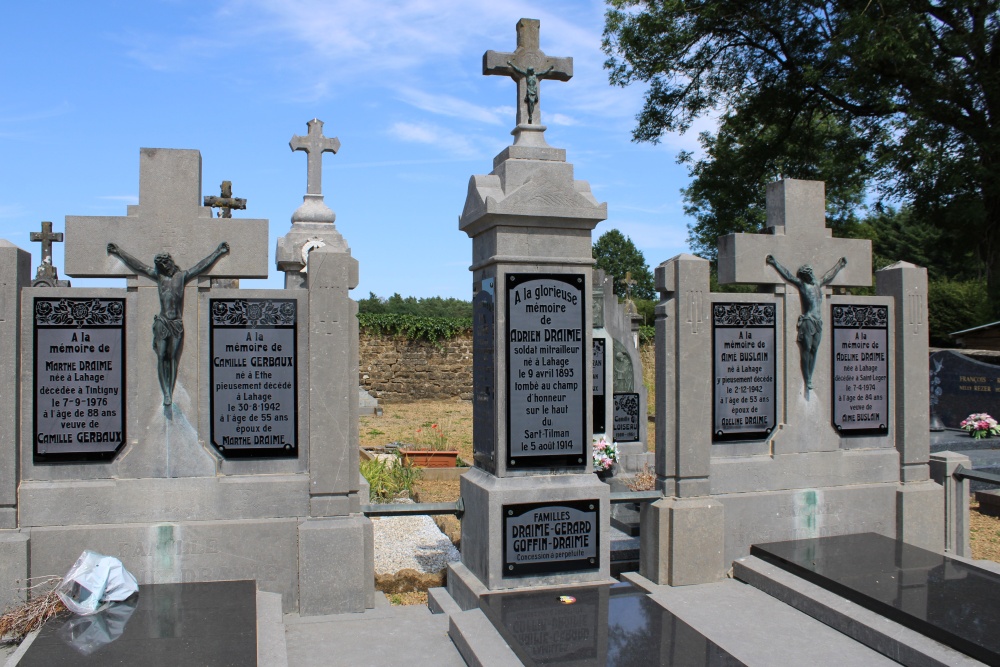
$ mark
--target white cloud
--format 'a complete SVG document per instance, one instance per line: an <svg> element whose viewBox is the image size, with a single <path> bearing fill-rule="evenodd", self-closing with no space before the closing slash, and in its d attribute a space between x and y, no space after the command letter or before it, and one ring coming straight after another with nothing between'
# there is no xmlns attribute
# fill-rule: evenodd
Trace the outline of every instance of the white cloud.
<svg viewBox="0 0 1000 667"><path fill-rule="evenodd" d="M503 123L497 109L488 109L449 95L441 94L433 94L412 88L403 88L398 91L401 100L419 109L442 115L467 119L490 124L498 125Z"/></svg>
<svg viewBox="0 0 1000 667"><path fill-rule="evenodd" d="M434 146L455 156L466 158L475 157L480 153L466 137L460 136L450 129L431 124L425 123L396 122L389 129L389 135L408 143L417 143Z"/></svg>

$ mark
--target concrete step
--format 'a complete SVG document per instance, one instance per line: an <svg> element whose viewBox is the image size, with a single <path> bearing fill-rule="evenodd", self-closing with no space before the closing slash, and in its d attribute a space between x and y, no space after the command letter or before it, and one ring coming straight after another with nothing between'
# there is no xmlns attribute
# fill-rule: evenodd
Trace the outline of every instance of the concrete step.
<svg viewBox="0 0 1000 667"><path fill-rule="evenodd" d="M983 663L837 595L756 557L752 556L734 562L734 577L785 604L860 642L883 655L905 665L936 666L975 666Z"/></svg>
<svg viewBox="0 0 1000 667"><path fill-rule="evenodd" d="M678 587L660 586L630 572L622 577L649 592L652 599L703 636L747 666L804 665L811 667L841 667L845 665L888 666L896 662L796 609L753 587L732 579L716 583Z"/></svg>
<svg viewBox="0 0 1000 667"><path fill-rule="evenodd" d="M258 665L266 665L270 667L287 667L288 663L283 619L281 594L257 591L256 597L257 617L257 651Z"/></svg>

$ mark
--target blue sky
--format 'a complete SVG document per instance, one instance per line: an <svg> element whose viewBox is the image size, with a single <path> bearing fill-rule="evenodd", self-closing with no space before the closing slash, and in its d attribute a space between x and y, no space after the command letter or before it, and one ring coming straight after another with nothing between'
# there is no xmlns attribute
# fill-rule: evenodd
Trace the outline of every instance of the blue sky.
<svg viewBox="0 0 1000 667"><path fill-rule="evenodd" d="M306 156L287 147L292 134L306 134L306 122L315 117L325 122L324 134L340 138L340 153L324 157L323 194L360 265L360 283L353 297L401 295L471 298L471 241L457 226L471 175L490 173L493 157L512 141L516 87L511 78L481 75L482 54L489 49L512 52L516 45L515 24L522 17L541 19L541 47L548 55L574 57L574 79L541 83L541 105L548 144L566 149L577 178L589 181L597 200L608 203L609 219L599 224L593 238L614 227L632 238L651 266L686 250L686 223L679 191L688 181L686 169L674 163L677 150L695 148L697 127L686 135L666 137L661 145L635 144L630 139L643 90L610 87L602 62L603 3L583 0L401 0L386 2L299 0L168 0L65 2L6 2L0 45L0 236L33 253L33 271L39 260L39 247L27 237L46 219L62 232L66 215L125 215L127 204L137 203L139 147L199 149L203 160L203 194L217 194L220 181L232 180L235 196L248 198L248 210L234 216L270 219L270 279L243 282L244 286L281 287L283 277L273 266L274 241L286 231L306 189ZM58 243L53 258L61 270L62 250ZM95 284L78 278L73 285Z"/></svg>

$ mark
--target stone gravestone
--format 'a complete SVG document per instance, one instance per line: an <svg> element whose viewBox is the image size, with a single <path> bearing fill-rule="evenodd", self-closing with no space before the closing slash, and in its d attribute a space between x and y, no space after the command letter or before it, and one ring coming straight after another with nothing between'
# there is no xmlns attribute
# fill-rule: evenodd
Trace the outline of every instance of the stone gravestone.
<svg viewBox="0 0 1000 667"><path fill-rule="evenodd" d="M463 609L476 608L479 592L557 584L604 582L609 579L609 487L592 475L590 406L592 398L591 230L606 217L606 204L597 204L586 183L573 179L573 167L565 161L565 151L546 145L535 76L567 80L572 75L572 60L548 57L538 49L538 20L522 19L517 23L518 49L512 53L486 52L483 74L502 74L518 80L518 124L512 133L516 141L496 157L492 174L472 177L459 227L473 239L474 331L474 467L461 478L464 507L461 562L449 566L448 592Z"/></svg>
<svg viewBox="0 0 1000 667"><path fill-rule="evenodd" d="M19 417L2 437L0 454L10 463L0 471L0 563L5 582L64 572L84 548L117 556L142 584L254 578L261 590L281 593L284 611L309 615L362 610L374 604L371 522L360 513L357 438L357 324L348 290L357 284L357 266L332 224L310 230L313 238L330 240L304 258L311 270L289 290L226 289L219 280L267 276L267 220L213 218L209 207L201 205L201 155L194 150L140 149L140 202L123 217L66 217L66 272L73 276L126 277L127 288L28 287L20 250L0 266L0 325L10 329L0 343L4 367L20 370L18 393L2 404L18 406Z"/></svg>
<svg viewBox="0 0 1000 667"><path fill-rule="evenodd" d="M666 498L642 509L642 571L646 577L674 585L720 580L734 559L748 555L750 544L820 536L874 532L939 551L943 546L943 498L941 488L930 480L926 365L926 271L902 262L877 272L877 297L832 295L829 286L870 285L871 265L869 241L834 239L825 225L823 183L788 179L767 185L767 234L734 234L719 238L719 282L757 283L774 293L726 294L709 292L709 262L684 254L660 264L655 273L662 300L657 307L656 479Z"/></svg>
<svg viewBox="0 0 1000 667"><path fill-rule="evenodd" d="M961 422L972 413L988 413L996 418L1000 416L1000 367L975 360L955 351L941 350L930 355L930 409L932 418L936 416L945 428L958 429Z"/></svg>
<svg viewBox="0 0 1000 667"><path fill-rule="evenodd" d="M601 347L604 354L604 385L602 391L607 400L606 434L618 444L620 469L626 473L640 472L646 463L653 464L653 456L647 449L647 393L643 380L643 366L633 333L634 317L628 303L620 303L613 291L612 279L599 270L594 270L595 309L600 308L600 316L595 315L595 342L604 341Z"/></svg>

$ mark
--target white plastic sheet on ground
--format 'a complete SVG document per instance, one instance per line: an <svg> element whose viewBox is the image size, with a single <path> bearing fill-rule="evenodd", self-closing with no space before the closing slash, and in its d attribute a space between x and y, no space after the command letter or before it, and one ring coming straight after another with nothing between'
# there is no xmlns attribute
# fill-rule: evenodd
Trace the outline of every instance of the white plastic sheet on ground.
<svg viewBox="0 0 1000 667"><path fill-rule="evenodd" d="M104 608L108 603L125 600L138 591L138 587L135 577L126 570L119 559L86 550L81 555L67 573L56 591L59 597L68 609L79 615L91 615Z"/></svg>

